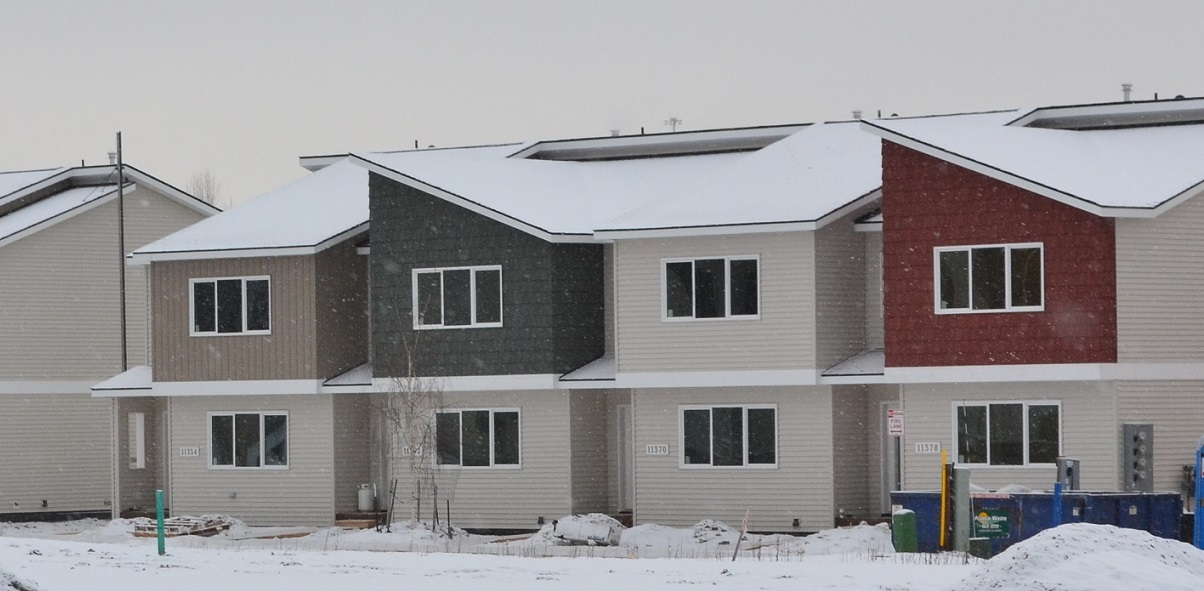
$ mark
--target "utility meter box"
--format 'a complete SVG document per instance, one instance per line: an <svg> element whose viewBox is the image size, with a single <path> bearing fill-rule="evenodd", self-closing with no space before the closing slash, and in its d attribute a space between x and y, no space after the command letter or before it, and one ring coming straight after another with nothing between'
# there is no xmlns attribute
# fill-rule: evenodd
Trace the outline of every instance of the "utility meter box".
<svg viewBox="0 0 1204 591"><path fill-rule="evenodd" d="M1056 457L1057 473L1057 481L1061 483L1064 491L1076 490L1080 490L1080 460L1067 457Z"/></svg>
<svg viewBox="0 0 1204 591"><path fill-rule="evenodd" d="M1154 434L1153 425L1148 423L1124 423L1122 427L1122 475L1124 490L1128 492L1153 492L1153 439Z"/></svg>

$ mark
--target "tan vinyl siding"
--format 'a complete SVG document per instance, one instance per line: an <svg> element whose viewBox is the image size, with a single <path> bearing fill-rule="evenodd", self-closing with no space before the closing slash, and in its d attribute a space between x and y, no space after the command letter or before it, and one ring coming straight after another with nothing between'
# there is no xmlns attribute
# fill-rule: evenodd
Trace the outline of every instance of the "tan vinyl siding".
<svg viewBox="0 0 1204 591"><path fill-rule="evenodd" d="M0 378L99 381L120 372L120 301L116 203L111 201L0 248L0 277L11 278L0 283ZM129 251L200 219L200 215L147 190L137 190L127 196L126 246ZM146 364L146 289L144 275L137 271L127 272L127 316L129 323L129 365Z"/></svg>
<svg viewBox="0 0 1204 591"><path fill-rule="evenodd" d="M869 399L863 386L838 386L833 388L832 398L833 462L833 479L836 514L865 516L869 513L871 494L869 487L870 466L868 462L870 442L868 435L872 430L868 427L874 424L870 410Z"/></svg>
<svg viewBox="0 0 1204 591"><path fill-rule="evenodd" d="M1154 219L1116 219L1118 362L1139 362L1204 361L1204 301L1200 296L1204 286L1204 200L1198 197L1182 204Z"/></svg>
<svg viewBox="0 0 1204 591"><path fill-rule="evenodd" d="M171 401L172 443L172 510L175 515L225 514L241 519L249 525L275 526L290 525L328 526L334 523L333 405L331 395L280 396L243 396L177 397ZM288 411L288 469L231 469L209 468L208 412ZM182 447L199 447L199 457L180 457L177 450Z"/></svg>
<svg viewBox="0 0 1204 591"><path fill-rule="evenodd" d="M1204 432L1204 382L1178 382L1159 381L1155 382L1117 382L1118 422L1111 431L1113 438L1119 442L1122 423L1150 423L1154 424L1153 459L1154 491L1180 492L1184 465L1193 465L1198 441ZM1123 485L1117 472L1117 486Z"/></svg>
<svg viewBox="0 0 1204 591"><path fill-rule="evenodd" d="M787 531L812 532L832 527L834 519L832 432L832 399L828 388L667 389L637 390L634 394L634 414L636 481L635 522L684 527L711 517L733 525L740 523L748 509L751 531ZM741 405L745 404L777 404L778 464L776 468L685 468L681 467L680 405ZM646 445L670 445L670 455L646 455ZM800 519L800 528L791 528L794 518Z"/></svg>
<svg viewBox="0 0 1204 591"><path fill-rule="evenodd" d="M934 490L940 487L940 454L915 454L915 443L939 442L954 462L957 458L953 440L954 418L954 402L1019 401L1061 401L1062 454L1081 460L1081 484L1085 489L1108 490L1115 488L1117 467L1116 402L1113 384L1105 382L1043 383L942 384L936 385L904 385L903 401L906 433L903 444L904 488L910 490ZM993 490L1011 483L1033 488L1048 489L1057 477L1055 467L1002 467L972 468L972 483Z"/></svg>
<svg viewBox="0 0 1204 591"><path fill-rule="evenodd" d="M865 313L866 348L873 349L879 349L884 348L884 328L882 248L882 232L867 232L863 234L865 238L865 294L866 298Z"/></svg>
<svg viewBox="0 0 1204 591"><path fill-rule="evenodd" d="M161 477L162 471L160 408L155 399L149 398L117 398L118 410L115 420L117 431L118 460L115 466L119 474L120 493L118 498L120 511L152 511L155 507L155 490L164 486ZM129 414L141 411L144 416L144 442L145 468L132 468L130 460L133 456L130 449L129 424Z"/></svg>
<svg viewBox="0 0 1204 591"><path fill-rule="evenodd" d="M852 217L847 217L830 223L816 233L816 263L815 277L817 365L820 369L829 368L863 351L866 343L865 324L866 309L865 250L863 233L854 232Z"/></svg>
<svg viewBox="0 0 1204 591"><path fill-rule="evenodd" d="M568 394L569 398L571 423L571 477L572 503L571 514L609 512L612 483L608 478L608 459L607 436L612 426L608 420L607 392L600 390L577 390Z"/></svg>
<svg viewBox="0 0 1204 591"><path fill-rule="evenodd" d="M14 395L0 394L0 434L3 438L3 450L0 459L0 512L60 511L109 511L112 494L112 447L113 401L108 399L95 399L86 394L54 394ZM41 508L42 499L47 501L47 508Z"/></svg>
<svg viewBox="0 0 1204 591"><path fill-rule="evenodd" d="M329 376L318 375L314 275L314 256L293 256L169 262L152 263L154 330L154 380L159 382L224 380L322 379ZM271 297L271 335L190 336L190 278L269 276Z"/></svg>
<svg viewBox="0 0 1204 591"><path fill-rule="evenodd" d="M358 511L358 488L360 484L371 483L372 443L370 425L372 418L372 408L368 394L339 394L333 396L334 476L335 512L349 512ZM385 496L378 490L378 496Z"/></svg>
<svg viewBox="0 0 1204 591"><path fill-rule="evenodd" d="M807 232L631 240L615 242L616 271L615 280L619 372L685 371L814 368L815 352L814 252L814 235ZM666 322L662 320L662 259L733 256L756 255L760 257L760 318L756 320L732 319Z"/></svg>
<svg viewBox="0 0 1204 591"><path fill-rule="evenodd" d="M548 523L571 513L569 424L569 396L564 392L461 392L444 394L446 409L520 409L520 467L473 467L441 466L437 471L439 486L439 513L444 516L449 501L452 522L461 527L490 529L538 529L537 519L543 516ZM398 479L398 492L395 510L399 518L407 518L414 510L412 481L402 461L393 459L393 477ZM431 503L430 490L423 491L422 507L423 519L430 519Z"/></svg>
<svg viewBox="0 0 1204 591"><path fill-rule="evenodd" d="M315 255L316 261L317 374L319 378L330 378L368 361L368 342L369 338L367 293L368 287L368 258L357 253L355 247L360 238L353 238Z"/></svg>

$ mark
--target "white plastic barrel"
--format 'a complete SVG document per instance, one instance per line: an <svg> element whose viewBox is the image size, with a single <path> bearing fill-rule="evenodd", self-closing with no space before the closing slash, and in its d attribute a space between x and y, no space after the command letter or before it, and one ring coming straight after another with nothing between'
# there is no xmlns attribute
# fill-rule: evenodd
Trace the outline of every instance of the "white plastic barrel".
<svg viewBox="0 0 1204 591"><path fill-rule="evenodd" d="M373 510L374 500L373 488L372 484L360 484L358 491L358 510L361 512L369 512Z"/></svg>

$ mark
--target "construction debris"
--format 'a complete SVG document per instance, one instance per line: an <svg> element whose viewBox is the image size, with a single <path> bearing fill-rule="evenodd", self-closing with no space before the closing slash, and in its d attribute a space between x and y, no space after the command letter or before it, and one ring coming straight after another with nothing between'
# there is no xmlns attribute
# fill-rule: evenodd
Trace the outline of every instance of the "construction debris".
<svg viewBox="0 0 1204 591"><path fill-rule="evenodd" d="M164 531L166 537L173 537L189 535L204 536L211 536L228 529L233 525L233 521L229 518L222 516L207 516L197 517L181 516L164 519ZM141 537L154 537L158 536L157 523L151 519L144 522L134 523L134 536Z"/></svg>

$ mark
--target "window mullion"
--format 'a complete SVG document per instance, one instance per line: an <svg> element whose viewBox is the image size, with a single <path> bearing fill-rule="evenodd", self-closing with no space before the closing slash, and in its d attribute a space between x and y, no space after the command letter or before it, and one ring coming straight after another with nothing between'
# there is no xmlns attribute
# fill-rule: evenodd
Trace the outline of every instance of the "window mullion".
<svg viewBox="0 0 1204 591"><path fill-rule="evenodd" d="M440 318L438 326L442 327L446 326L445 318L446 316L446 310L445 295L446 285L444 275L445 271L441 270L439 272L440 285L439 289L440 301ZM462 452L462 445L461 447L461 454Z"/></svg>
<svg viewBox="0 0 1204 591"><path fill-rule="evenodd" d="M731 261L731 257L724 257L724 286L725 304L724 318L731 318L731 301L732 297L731 284L731 273L730 269Z"/></svg>
<svg viewBox="0 0 1204 591"><path fill-rule="evenodd" d="M993 465L991 454L992 450L991 415L991 405L988 404L983 405L985 412L985 433L986 463L988 466Z"/></svg>
<svg viewBox="0 0 1204 591"><path fill-rule="evenodd" d="M715 452L714 445L716 430L714 423L714 417L713 408L708 408L707 410L709 433L709 465L713 467L715 464Z"/></svg>
<svg viewBox="0 0 1204 591"><path fill-rule="evenodd" d="M1021 410L1022 444L1022 457L1023 465L1028 466L1030 462L1029 459L1029 426L1028 403L1020 403Z"/></svg>
<svg viewBox="0 0 1204 591"><path fill-rule="evenodd" d="M698 289L697 278L694 260L690 260L690 283L691 287L690 302L691 309L690 318L697 318L697 305Z"/></svg>
<svg viewBox="0 0 1204 591"><path fill-rule="evenodd" d="M1008 246L1004 248L1004 310L1013 308L1012 291L1012 255L1013 247ZM1027 456L1025 463L1027 465Z"/></svg>
<svg viewBox="0 0 1204 591"><path fill-rule="evenodd" d="M489 459L489 466L492 467L495 465L495 426L494 421L495 415L495 411L488 411L488 422L489 426L488 433L488 447L489 451L488 455Z"/></svg>
<svg viewBox="0 0 1204 591"><path fill-rule="evenodd" d="M743 423L742 427L743 449L742 466L748 466L749 464L748 458L750 450L750 432L748 418L749 407L742 407L742 417Z"/></svg>
<svg viewBox="0 0 1204 591"><path fill-rule="evenodd" d="M968 283L967 290L968 298L967 305L969 310L975 310L974 297L975 293L974 288L974 249L970 247L967 251L967 273Z"/></svg>
<svg viewBox="0 0 1204 591"><path fill-rule="evenodd" d="M264 467L267 465L266 460L266 444L265 440L266 428L266 414L262 412L258 414L259 421L258 430L259 451L258 458L259 465L256 467Z"/></svg>
<svg viewBox="0 0 1204 591"><path fill-rule="evenodd" d="M475 326L477 323L477 316L476 298L477 296L476 289L477 269L469 269L469 292L470 326Z"/></svg>

